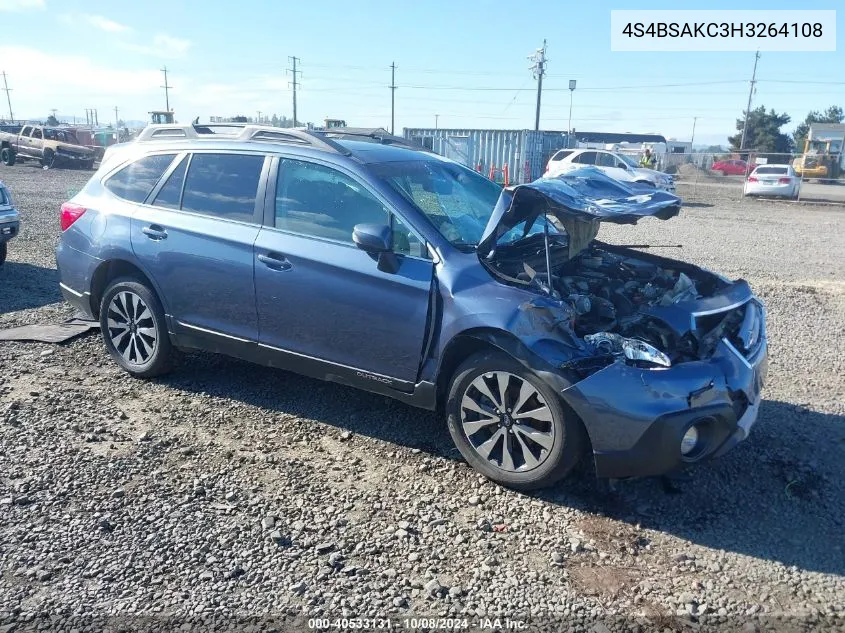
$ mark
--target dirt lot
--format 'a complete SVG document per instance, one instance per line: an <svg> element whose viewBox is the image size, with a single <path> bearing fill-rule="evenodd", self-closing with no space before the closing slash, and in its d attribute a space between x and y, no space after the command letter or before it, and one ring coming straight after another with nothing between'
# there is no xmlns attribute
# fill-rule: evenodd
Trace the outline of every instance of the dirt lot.
<svg viewBox="0 0 845 633"><path fill-rule="evenodd" d="M409 615L465 617L475 627L482 617L509 616L552 631L572 625L594 631L716 628L845 630L845 335L845 212L839 208L705 198L700 188L695 202L672 221L603 229L602 238L621 243L684 244L675 255L733 277L745 276L767 304L772 366L759 421L748 441L719 461L698 466L673 494L657 480L622 481L614 491L581 474L555 489L529 497L485 482L458 458L441 419L384 398L209 354L187 356L173 375L150 382L130 379L109 360L96 334L60 346L0 342L0 631L59 630L43 618L51 615L67 626L112 616L114 623L176 631L182 624L244 631L232 618L254 616L256 629L290 630L295 617L391 617L398 628ZM18 203L24 226L0 272L0 327L58 320L72 315L58 293L54 256L59 206L90 174L17 166L0 170Z"/></svg>

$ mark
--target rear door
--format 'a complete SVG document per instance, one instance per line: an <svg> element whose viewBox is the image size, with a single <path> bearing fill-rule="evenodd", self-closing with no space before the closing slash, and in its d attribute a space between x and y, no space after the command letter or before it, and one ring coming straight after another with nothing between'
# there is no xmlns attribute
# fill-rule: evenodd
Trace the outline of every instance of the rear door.
<svg viewBox="0 0 845 633"><path fill-rule="evenodd" d="M167 310L174 319L177 330L212 340L248 342L257 340L258 329L253 278L253 245L258 234L262 206L256 202L262 200L268 159L258 153L197 152L180 155L147 199L147 204L139 206L132 218L131 238L133 250L162 292Z"/></svg>
<svg viewBox="0 0 845 633"><path fill-rule="evenodd" d="M260 233L255 245L255 277L261 345L360 370L368 378L379 380L370 373L413 383L417 376L426 330L434 266L417 234L401 222L387 203L353 175L317 161L283 158L278 161L276 187L268 192L274 212ZM396 272L380 271L375 258L356 247L352 240L353 227L360 223L387 224L393 222L394 250L400 264Z"/></svg>
<svg viewBox="0 0 845 633"><path fill-rule="evenodd" d="M630 178L626 171L617 165L622 161L618 161L614 155L609 152L596 152L596 166L607 175L617 180L629 181Z"/></svg>

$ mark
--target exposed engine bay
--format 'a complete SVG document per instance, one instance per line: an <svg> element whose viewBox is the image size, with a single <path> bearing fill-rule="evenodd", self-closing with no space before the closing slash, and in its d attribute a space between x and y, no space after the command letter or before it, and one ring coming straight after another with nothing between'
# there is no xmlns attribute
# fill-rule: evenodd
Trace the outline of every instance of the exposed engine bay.
<svg viewBox="0 0 845 633"><path fill-rule="evenodd" d="M493 266L500 274L514 282L530 286L559 300L570 315L569 325L576 337L589 343L602 353L618 355L624 353L630 359L642 358L641 349L626 339L635 339L653 346L651 362L668 366L671 362L697 357L700 352L700 343L691 336L681 336L660 320L653 309L699 299L710 295L724 284L714 276L684 263L645 255L641 260L634 251L595 242L571 259L555 263L554 248L550 248L551 277L546 271L543 246L537 243L537 251L532 254L520 249L521 261L500 254ZM665 352L665 363L660 357Z"/></svg>

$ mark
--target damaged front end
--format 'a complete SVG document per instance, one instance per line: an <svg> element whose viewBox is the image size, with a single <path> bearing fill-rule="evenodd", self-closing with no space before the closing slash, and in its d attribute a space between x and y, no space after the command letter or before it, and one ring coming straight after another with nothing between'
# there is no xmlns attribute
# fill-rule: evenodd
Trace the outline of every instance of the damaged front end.
<svg viewBox="0 0 845 633"><path fill-rule="evenodd" d="M680 200L665 192L644 193L604 182L591 171L571 186L566 177L506 190L479 248L480 261L500 282L533 290L538 298L522 305L511 330L541 355L545 344L567 381L560 394L584 422L594 451L598 475L612 477L656 475L725 452L745 438L756 417L767 366L765 311L744 280L730 281L686 263L596 241L599 222L632 223L647 215L666 219L679 213Z"/></svg>

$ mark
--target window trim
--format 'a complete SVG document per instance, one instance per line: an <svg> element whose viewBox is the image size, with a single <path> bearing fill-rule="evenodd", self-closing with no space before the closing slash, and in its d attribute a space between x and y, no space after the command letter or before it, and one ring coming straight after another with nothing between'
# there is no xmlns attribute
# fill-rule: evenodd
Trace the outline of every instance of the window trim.
<svg viewBox="0 0 845 633"><path fill-rule="evenodd" d="M298 154L274 153L273 162L268 175L265 202L263 228L282 234L320 241L324 243L352 248L359 250L357 246L351 241L343 241L280 228L275 226L276 212L276 195L278 184L280 162L287 159L310 163L335 170L348 177L362 187L388 210L388 218L392 232L393 224L393 217L397 217L415 236L423 246L425 251L430 255L432 246L404 216L396 210L395 206L380 193L364 182L353 172L341 165ZM422 257L403 253L399 253L395 254L417 260L435 263L435 259L431 257Z"/></svg>
<svg viewBox="0 0 845 633"><path fill-rule="evenodd" d="M176 151L177 157L165 172L145 200L140 203L133 203L154 210L179 213L196 217L236 223L248 226L263 226L262 220L264 212L266 190L270 172L270 163L274 156L264 151L202 148L200 149ZM259 179L252 219L248 221L222 217L215 215L182 209L182 205L188 173L195 154L231 154L256 156L262 156L264 160L260 174ZM188 161L179 200L180 208L176 209L154 205L155 198L166 183L171 174L181 163L180 157L186 156ZM172 153L173 150L162 150L154 152L150 152L136 159L136 161L151 155ZM130 161L123 165L128 165Z"/></svg>

